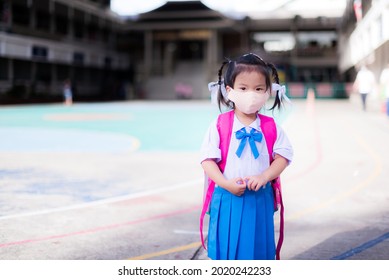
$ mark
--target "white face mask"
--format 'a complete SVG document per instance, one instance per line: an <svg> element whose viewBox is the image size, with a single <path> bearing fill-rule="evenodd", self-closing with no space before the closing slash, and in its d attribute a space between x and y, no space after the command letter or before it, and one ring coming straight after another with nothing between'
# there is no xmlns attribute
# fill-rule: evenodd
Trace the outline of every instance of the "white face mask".
<svg viewBox="0 0 389 280"><path fill-rule="evenodd" d="M228 99L235 103L236 108L246 114L252 114L258 112L260 108L264 106L266 102L269 98L269 94L267 92L263 93L259 93L252 91L245 92L237 91L231 89L228 94Z"/></svg>

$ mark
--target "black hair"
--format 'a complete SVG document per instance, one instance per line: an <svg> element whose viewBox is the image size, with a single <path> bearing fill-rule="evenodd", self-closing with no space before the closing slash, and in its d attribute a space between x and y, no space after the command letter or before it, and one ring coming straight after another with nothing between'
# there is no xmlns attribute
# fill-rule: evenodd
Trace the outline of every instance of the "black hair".
<svg viewBox="0 0 389 280"><path fill-rule="evenodd" d="M273 82L279 84L279 78L277 70L274 64L265 62L262 58L257 55L253 53L249 53L241 56L234 61L227 58L223 61L222 65L218 71L218 84L220 85L217 98L218 102L219 109L221 112L221 106L223 105L229 108L234 108L233 102L225 98L222 93L221 89L223 81L222 82L223 69L227 64L227 68L224 74L224 85L233 88L234 83L237 75L243 72L248 72L255 71L264 75L265 79L266 86L266 90L271 90L272 84ZM272 110L276 108L281 109L282 101L276 93L273 106L268 110Z"/></svg>

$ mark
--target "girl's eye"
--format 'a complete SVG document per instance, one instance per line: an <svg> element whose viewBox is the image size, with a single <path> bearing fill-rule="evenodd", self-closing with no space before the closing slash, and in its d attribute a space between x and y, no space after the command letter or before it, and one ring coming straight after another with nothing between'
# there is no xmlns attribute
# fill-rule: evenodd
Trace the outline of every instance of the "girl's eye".
<svg viewBox="0 0 389 280"><path fill-rule="evenodd" d="M245 91L246 89L246 87L241 87L239 88L241 91Z"/></svg>

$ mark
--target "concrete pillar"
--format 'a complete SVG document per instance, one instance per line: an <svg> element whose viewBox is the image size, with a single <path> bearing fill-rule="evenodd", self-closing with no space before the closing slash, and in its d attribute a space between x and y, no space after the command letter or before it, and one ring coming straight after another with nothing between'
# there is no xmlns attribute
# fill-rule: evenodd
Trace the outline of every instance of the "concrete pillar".
<svg viewBox="0 0 389 280"><path fill-rule="evenodd" d="M51 34L55 34L56 33L56 29L55 12L55 5L54 1L50 0L49 3L49 7L50 23L50 32Z"/></svg>
<svg viewBox="0 0 389 280"><path fill-rule="evenodd" d="M150 76L153 58L153 36L152 31L146 31L145 36L145 42L144 61L144 80L148 80L149 76Z"/></svg>
<svg viewBox="0 0 389 280"><path fill-rule="evenodd" d="M83 26L84 33L83 37L83 41L89 41L89 32L88 27L91 21L91 14L86 11L84 11Z"/></svg>
<svg viewBox="0 0 389 280"><path fill-rule="evenodd" d="M56 64L53 63L51 66L51 77L50 90L50 94L55 94L56 92L58 83L57 78Z"/></svg>
<svg viewBox="0 0 389 280"><path fill-rule="evenodd" d="M36 71L37 73L36 68L37 70L36 62L32 61L31 62L31 82L36 82Z"/></svg>
<svg viewBox="0 0 389 280"><path fill-rule="evenodd" d="M299 49L298 42L298 26L300 19L300 17L296 16L291 22L291 32L293 36L295 42L295 46L294 47L291 51L291 60L293 64L297 59L298 55L298 47Z"/></svg>
<svg viewBox="0 0 389 280"><path fill-rule="evenodd" d="M218 34L217 30L213 30L212 29L210 38L208 39L207 46L207 59L206 57L207 63L207 67L208 71L209 71L207 75L209 80L211 81L215 76L217 74L217 70L216 69L219 62L218 63L219 55L218 49L219 47Z"/></svg>
<svg viewBox="0 0 389 280"><path fill-rule="evenodd" d="M165 47L164 53L163 56L163 75L166 76L171 75L173 71L173 55L176 48L176 46L174 42L169 42Z"/></svg>
<svg viewBox="0 0 389 280"><path fill-rule="evenodd" d="M14 60L13 59L9 59L8 62L8 81L11 85L13 84L14 76L14 63L13 65Z"/></svg>
<svg viewBox="0 0 389 280"><path fill-rule="evenodd" d="M246 30L242 30L240 33L240 38L241 44L240 49L245 53L249 52L250 48L249 38L249 34Z"/></svg>
<svg viewBox="0 0 389 280"><path fill-rule="evenodd" d="M74 40L74 26L73 22L74 12L74 7L73 7L69 5L67 10L68 24L68 32L67 36L69 40Z"/></svg>
<svg viewBox="0 0 389 280"><path fill-rule="evenodd" d="M31 29L34 30L36 29L36 10L33 5L28 6L30 7L30 22L29 24Z"/></svg>
<svg viewBox="0 0 389 280"><path fill-rule="evenodd" d="M6 25L5 28L6 31L9 31L11 29L12 25L12 5L10 0L6 1L3 1L3 9L8 9L8 16L7 21L8 22L2 23Z"/></svg>

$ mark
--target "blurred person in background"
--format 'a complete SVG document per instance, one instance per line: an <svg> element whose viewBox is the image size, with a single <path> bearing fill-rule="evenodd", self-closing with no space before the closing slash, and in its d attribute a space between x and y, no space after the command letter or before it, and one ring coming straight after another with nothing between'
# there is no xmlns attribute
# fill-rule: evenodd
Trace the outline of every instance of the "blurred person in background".
<svg viewBox="0 0 389 280"><path fill-rule="evenodd" d="M67 79L64 81L63 88L64 104L68 106L72 105L73 101L73 97L71 84L70 79Z"/></svg>
<svg viewBox="0 0 389 280"><path fill-rule="evenodd" d="M366 111L367 96L374 91L375 85L375 78L373 73L367 67L363 65L358 72L353 86L354 90L358 92L359 93L361 97L363 110Z"/></svg>

